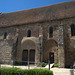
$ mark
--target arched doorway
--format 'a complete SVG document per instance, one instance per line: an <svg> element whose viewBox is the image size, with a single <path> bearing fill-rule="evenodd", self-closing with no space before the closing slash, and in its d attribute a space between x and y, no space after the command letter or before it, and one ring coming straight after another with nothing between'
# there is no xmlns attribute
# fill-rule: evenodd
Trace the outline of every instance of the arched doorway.
<svg viewBox="0 0 75 75"><path fill-rule="evenodd" d="M35 58L36 58L35 54L37 53L35 53L36 47L35 42L29 39L26 39L22 41L22 47L21 45L22 51L22 61L26 61L27 63L23 62L21 63L24 65L28 64L29 63L28 62L32 64L35 63Z"/></svg>
<svg viewBox="0 0 75 75"><path fill-rule="evenodd" d="M45 47L43 53L43 61L48 62L50 59L50 63L58 62L58 48L57 50L58 46L57 42L53 39L52 38L48 39L45 43Z"/></svg>

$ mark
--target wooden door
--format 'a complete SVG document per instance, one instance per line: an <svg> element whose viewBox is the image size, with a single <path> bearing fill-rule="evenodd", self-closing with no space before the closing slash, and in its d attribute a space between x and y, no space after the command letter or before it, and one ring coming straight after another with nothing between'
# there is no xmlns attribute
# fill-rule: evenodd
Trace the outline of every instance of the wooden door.
<svg viewBox="0 0 75 75"><path fill-rule="evenodd" d="M49 56L50 62L50 63L54 63L54 53L50 52Z"/></svg>
<svg viewBox="0 0 75 75"><path fill-rule="evenodd" d="M26 61L27 62L22 62L23 65L27 65L28 59L28 50L23 50L22 59L22 61Z"/></svg>
<svg viewBox="0 0 75 75"><path fill-rule="evenodd" d="M29 60L31 64L35 63L35 50L30 50L29 59Z"/></svg>

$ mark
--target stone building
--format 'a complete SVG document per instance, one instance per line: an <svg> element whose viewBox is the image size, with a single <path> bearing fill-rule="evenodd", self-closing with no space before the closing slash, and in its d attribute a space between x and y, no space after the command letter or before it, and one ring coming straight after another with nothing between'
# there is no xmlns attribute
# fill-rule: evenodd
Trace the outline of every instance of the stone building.
<svg viewBox="0 0 75 75"><path fill-rule="evenodd" d="M56 4L39 8L32 9L20 11L13 12L7 13L0 13L0 59L19 60L24 61L31 61L36 63L41 62L48 62L49 59L51 63L57 62L61 65L59 66L62 67L73 66L75 59L75 1L69 1L71 2L66 2L58 4ZM4 62L1 60L0 60L0 62ZM22 64L26 64L24 63L22 62Z"/></svg>

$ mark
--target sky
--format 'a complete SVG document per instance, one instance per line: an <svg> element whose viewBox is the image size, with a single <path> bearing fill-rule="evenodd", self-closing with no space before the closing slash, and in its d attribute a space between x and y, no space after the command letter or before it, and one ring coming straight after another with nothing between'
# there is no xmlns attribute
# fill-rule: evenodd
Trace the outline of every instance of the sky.
<svg viewBox="0 0 75 75"><path fill-rule="evenodd" d="M0 0L0 11L1 13L5 13L17 11L25 10L35 8L41 7L45 6L59 3L64 2L71 1L73 0Z"/></svg>

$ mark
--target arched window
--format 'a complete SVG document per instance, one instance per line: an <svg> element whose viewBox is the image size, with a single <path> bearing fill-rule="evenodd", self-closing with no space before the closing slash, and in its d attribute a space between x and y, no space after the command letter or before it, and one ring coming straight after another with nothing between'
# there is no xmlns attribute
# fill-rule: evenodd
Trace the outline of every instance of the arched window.
<svg viewBox="0 0 75 75"><path fill-rule="evenodd" d="M49 37L53 37L53 28L52 25L49 29Z"/></svg>
<svg viewBox="0 0 75 75"><path fill-rule="evenodd" d="M75 36L75 25L73 23L71 26L71 36Z"/></svg>
<svg viewBox="0 0 75 75"><path fill-rule="evenodd" d="M7 32L5 32L4 34L4 38L5 40L7 36Z"/></svg>
<svg viewBox="0 0 75 75"><path fill-rule="evenodd" d="M31 37L31 30L28 30L27 35L27 37Z"/></svg>

